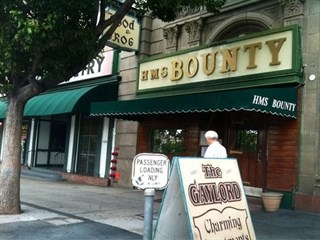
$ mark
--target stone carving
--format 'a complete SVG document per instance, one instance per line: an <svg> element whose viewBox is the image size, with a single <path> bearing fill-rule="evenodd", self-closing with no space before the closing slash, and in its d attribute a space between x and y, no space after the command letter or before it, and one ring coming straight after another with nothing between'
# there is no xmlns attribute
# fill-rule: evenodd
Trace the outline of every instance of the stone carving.
<svg viewBox="0 0 320 240"><path fill-rule="evenodd" d="M166 40L166 48L169 48L176 47L177 43L178 33L178 26L172 26L174 27L166 28L163 31L163 35Z"/></svg>
<svg viewBox="0 0 320 240"><path fill-rule="evenodd" d="M189 34L189 42L200 41L201 39L201 33L203 26L203 24L202 19L197 19L197 20L189 22L186 23L184 27L185 31Z"/></svg>
<svg viewBox="0 0 320 240"><path fill-rule="evenodd" d="M265 9L267 10L262 10L262 12L272 17L272 19L279 19L281 14L281 12L280 12L278 7L274 7L276 8Z"/></svg>
<svg viewBox="0 0 320 240"><path fill-rule="evenodd" d="M186 17L200 12L202 9L202 7L190 8L192 7L185 7L178 13L177 14L177 19L180 18Z"/></svg>
<svg viewBox="0 0 320 240"><path fill-rule="evenodd" d="M288 17L298 15L303 13L303 3L306 1L304 0L279 0L279 1L284 7L284 13L285 17Z"/></svg>

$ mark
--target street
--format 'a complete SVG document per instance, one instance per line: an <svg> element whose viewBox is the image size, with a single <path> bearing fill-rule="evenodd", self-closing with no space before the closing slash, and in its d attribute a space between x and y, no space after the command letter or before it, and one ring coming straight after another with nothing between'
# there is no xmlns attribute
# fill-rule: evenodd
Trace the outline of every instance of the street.
<svg viewBox="0 0 320 240"><path fill-rule="evenodd" d="M101 187L76 184L63 181L46 181L21 178L21 204L23 213L18 215L6 215L0 217L0 240L47 240L70 239L79 240L84 239L91 240L114 239L142 239L143 231L143 221L144 191L125 188ZM260 205L249 201L249 207L257 239L319 239L320 233L320 214L281 209L276 212L265 212ZM157 191L154 200L154 211L153 224L156 225L162 192Z"/></svg>

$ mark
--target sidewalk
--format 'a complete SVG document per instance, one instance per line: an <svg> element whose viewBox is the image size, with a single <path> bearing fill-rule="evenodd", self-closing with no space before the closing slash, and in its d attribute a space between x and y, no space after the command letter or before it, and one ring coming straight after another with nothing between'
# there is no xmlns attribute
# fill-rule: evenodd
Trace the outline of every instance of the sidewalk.
<svg viewBox="0 0 320 240"><path fill-rule="evenodd" d="M111 239L115 240L120 239L142 239L143 229L143 221L144 193L139 190L107 187L100 187L75 184L67 182L43 181L21 178L21 197L23 214L6 216L0 216L0 240L42 240L75 239L79 240L84 239L90 240ZM257 239L320 239L320 214L315 214L281 209L272 213L264 211L261 206L251 202L249 206ZM156 223L158 210L160 206L161 192L157 192L155 197L154 206L154 224Z"/></svg>
<svg viewBox="0 0 320 240"><path fill-rule="evenodd" d="M87 185L75 184L64 181L44 181L22 178L21 181L21 206L24 214L14 215L8 215L0 216L0 240L12 239L17 240L70 239L79 240L84 239L88 240L95 239L142 239L143 229L144 192L140 190L105 187L99 187ZM160 201L154 201L155 218L160 205Z"/></svg>

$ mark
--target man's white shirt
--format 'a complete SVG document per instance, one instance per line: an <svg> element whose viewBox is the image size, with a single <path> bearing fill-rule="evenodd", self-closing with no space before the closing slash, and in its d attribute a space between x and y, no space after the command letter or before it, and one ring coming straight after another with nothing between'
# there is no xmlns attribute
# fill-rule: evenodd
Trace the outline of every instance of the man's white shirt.
<svg viewBox="0 0 320 240"><path fill-rule="evenodd" d="M216 142L211 143L207 149L204 155L204 158L227 158L227 153L225 147L221 145L218 141L214 141Z"/></svg>

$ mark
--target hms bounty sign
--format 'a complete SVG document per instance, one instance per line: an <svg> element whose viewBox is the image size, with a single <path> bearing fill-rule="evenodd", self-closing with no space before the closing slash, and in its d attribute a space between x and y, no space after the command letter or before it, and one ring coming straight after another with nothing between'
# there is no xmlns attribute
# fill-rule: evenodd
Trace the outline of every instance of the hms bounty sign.
<svg viewBox="0 0 320 240"><path fill-rule="evenodd" d="M132 175L132 184L136 187L140 189L157 189L159 190L165 188L168 182L169 176L169 161L168 157L162 154L148 153L142 153L135 156L133 160Z"/></svg>

